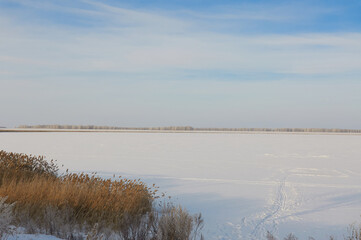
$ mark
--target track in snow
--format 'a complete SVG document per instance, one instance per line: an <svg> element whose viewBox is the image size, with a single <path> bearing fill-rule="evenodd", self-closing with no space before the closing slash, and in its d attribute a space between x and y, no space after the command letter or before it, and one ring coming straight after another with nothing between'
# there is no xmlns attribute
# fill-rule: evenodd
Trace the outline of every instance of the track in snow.
<svg viewBox="0 0 361 240"><path fill-rule="evenodd" d="M263 217L257 222L253 230L250 234L249 238L252 239L259 239L264 237L267 232L267 231L274 232L278 229L277 228L278 223L277 218L283 214L281 213L287 209L287 197L286 186L287 182L286 181L286 177L284 177L280 182L278 187L275 201L272 204L266 212L262 214Z"/></svg>

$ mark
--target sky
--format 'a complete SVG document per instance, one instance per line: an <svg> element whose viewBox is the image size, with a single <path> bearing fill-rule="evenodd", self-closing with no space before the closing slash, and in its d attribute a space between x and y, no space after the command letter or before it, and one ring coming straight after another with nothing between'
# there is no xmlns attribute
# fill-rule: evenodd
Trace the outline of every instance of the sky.
<svg viewBox="0 0 361 240"><path fill-rule="evenodd" d="M361 129L361 0L315 0L305 1L237 0L209 1L195 0L135 0L131 1L111 0L0 0L0 126L13 127L20 125L53 124L100 125L131 127L176 126L213 127L271 127L338 128Z"/></svg>

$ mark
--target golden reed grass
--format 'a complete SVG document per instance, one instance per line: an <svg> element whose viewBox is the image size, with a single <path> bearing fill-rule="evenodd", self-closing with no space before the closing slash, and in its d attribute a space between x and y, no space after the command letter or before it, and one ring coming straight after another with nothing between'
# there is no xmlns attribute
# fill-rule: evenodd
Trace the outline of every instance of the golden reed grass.
<svg viewBox="0 0 361 240"><path fill-rule="evenodd" d="M124 218L141 216L151 211L153 201L156 196L156 189L147 187L141 180L132 180L120 178L116 180L103 179L94 175L69 173L59 176L58 173L58 167L54 161L46 162L43 157L29 156L24 154L12 153L0 151L0 197L8 197L7 202L12 203L16 202L15 208L15 212L20 212L27 211L31 218L38 219L42 217L47 208L51 207L58 210L67 209L71 210L71 221L77 224L91 226L100 223L115 231L122 227Z"/></svg>

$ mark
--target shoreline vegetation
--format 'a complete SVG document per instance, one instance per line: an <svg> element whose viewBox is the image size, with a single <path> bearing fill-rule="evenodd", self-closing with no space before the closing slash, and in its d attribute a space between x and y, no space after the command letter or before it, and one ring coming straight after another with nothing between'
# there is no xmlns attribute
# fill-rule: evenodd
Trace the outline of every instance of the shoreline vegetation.
<svg viewBox="0 0 361 240"><path fill-rule="evenodd" d="M338 129L334 128L330 129L326 128L197 128L189 126L180 126L158 127L119 127L107 126L85 125L21 125L16 128L1 128L0 132L47 132L51 131L58 132L72 132L76 131L81 132L127 132L185 132L189 133L196 132L194 133L220 132L243 133L313 133L343 134L361 134L361 129Z"/></svg>
<svg viewBox="0 0 361 240"><path fill-rule="evenodd" d="M191 215L183 208L163 199L165 194L158 196L156 185L149 187L139 179L133 180L115 176L111 179L104 179L94 174L78 173L67 173L60 174L56 161L48 161L42 156L37 156L8 152L0 150L0 239L5 239L10 235L16 234L16 229L23 228L27 234L43 234L52 235L63 239L76 240L98 240L102 239L125 240L168 240L172 239L189 240L203 239L201 232L203 225L203 220L200 214Z"/></svg>

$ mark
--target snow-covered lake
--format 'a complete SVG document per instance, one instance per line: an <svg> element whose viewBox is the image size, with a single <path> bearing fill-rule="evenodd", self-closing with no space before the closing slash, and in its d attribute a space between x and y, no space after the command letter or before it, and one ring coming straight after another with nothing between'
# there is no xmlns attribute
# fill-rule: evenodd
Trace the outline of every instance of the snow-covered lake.
<svg viewBox="0 0 361 240"><path fill-rule="evenodd" d="M173 201L184 206L193 213L201 212L204 217L206 239L261 239L268 230L281 238L293 231L301 240L311 236L317 239L326 239L330 234L340 238L345 234L348 225L361 219L361 135L297 134L184 133L58 133L0 133L0 150L39 155L44 155L49 159L55 159L71 171L95 171L106 177L116 174L133 178L141 178L149 184L154 183L160 187L160 191L172 196Z"/></svg>

